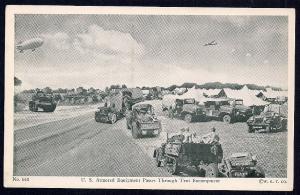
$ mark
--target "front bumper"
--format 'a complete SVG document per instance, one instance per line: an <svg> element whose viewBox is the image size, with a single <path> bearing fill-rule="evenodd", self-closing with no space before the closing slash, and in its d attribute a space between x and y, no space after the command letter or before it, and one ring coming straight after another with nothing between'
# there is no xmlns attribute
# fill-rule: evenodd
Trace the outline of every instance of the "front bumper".
<svg viewBox="0 0 300 195"><path fill-rule="evenodd" d="M158 135L160 133L160 129L141 129L140 132L141 130L141 135Z"/></svg>
<svg viewBox="0 0 300 195"><path fill-rule="evenodd" d="M107 115L99 114L101 113L96 113L95 115L95 119L96 117L100 122L104 122L105 123L110 121L109 117Z"/></svg>

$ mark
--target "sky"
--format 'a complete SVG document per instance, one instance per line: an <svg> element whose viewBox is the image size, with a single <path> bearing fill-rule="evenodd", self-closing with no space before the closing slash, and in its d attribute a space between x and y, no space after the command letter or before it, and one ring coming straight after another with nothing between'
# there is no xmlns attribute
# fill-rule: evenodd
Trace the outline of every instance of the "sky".
<svg viewBox="0 0 300 195"><path fill-rule="evenodd" d="M173 84L181 84L185 82L194 82L200 84L207 82L214 82L267 85L286 88L288 84L288 18L284 16L198 16L184 15L178 16L162 15L78 15L15 15L15 43L38 37L44 39L44 44L33 52L29 50L20 53L15 49L15 76L22 80L22 88L26 89L33 88L42 88L48 86L54 88L75 88L79 86L98 88L102 89L113 84L125 84L129 87L142 86L169 86ZM214 40L218 44L214 46L202 46Z"/></svg>

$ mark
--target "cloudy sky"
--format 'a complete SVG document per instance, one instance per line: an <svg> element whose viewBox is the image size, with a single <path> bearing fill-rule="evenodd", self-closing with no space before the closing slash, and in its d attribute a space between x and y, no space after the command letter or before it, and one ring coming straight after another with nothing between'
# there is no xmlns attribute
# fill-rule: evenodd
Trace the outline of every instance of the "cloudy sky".
<svg viewBox="0 0 300 195"><path fill-rule="evenodd" d="M77 86L103 88L112 84L125 84L129 86L166 86L188 82L204 83L217 81L222 82L236 82L242 84L251 83L261 85L270 85L287 88L288 50L288 17L262 16L166 16L108 15L16 15L15 22L15 43L37 37L41 37L44 41L43 45L34 52L28 50L21 53L15 51L15 75L23 81L23 88L32 88L49 86L53 88L73 88ZM203 44L216 40L217 46L203 46Z"/></svg>

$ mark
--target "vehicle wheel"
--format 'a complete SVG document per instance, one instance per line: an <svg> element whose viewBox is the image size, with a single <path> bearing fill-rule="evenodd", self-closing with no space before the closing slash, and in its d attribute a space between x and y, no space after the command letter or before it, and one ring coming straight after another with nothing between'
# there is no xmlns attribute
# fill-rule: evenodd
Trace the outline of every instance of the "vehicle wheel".
<svg viewBox="0 0 300 195"><path fill-rule="evenodd" d="M269 133L271 132L271 128L269 124L268 126L266 126L265 130L268 134Z"/></svg>
<svg viewBox="0 0 300 195"><path fill-rule="evenodd" d="M283 126L282 123L282 121L279 121L277 125L276 123L275 129L277 130L281 130Z"/></svg>
<svg viewBox="0 0 300 195"><path fill-rule="evenodd" d="M254 175L253 173L252 177L259 178L265 178L265 174L263 170L260 166L255 166L254 169Z"/></svg>
<svg viewBox="0 0 300 195"><path fill-rule="evenodd" d="M177 159L169 159L167 163L167 166L166 167L168 172L172 174L172 175L176 175L178 173L179 169L178 164L176 160Z"/></svg>
<svg viewBox="0 0 300 195"><path fill-rule="evenodd" d="M159 148L156 152L156 166L159 167L161 166L161 159L160 161L161 157L161 151Z"/></svg>
<svg viewBox="0 0 300 195"><path fill-rule="evenodd" d="M192 121L192 115L190 114L186 114L184 118L185 121L189 123L193 122Z"/></svg>
<svg viewBox="0 0 300 195"><path fill-rule="evenodd" d="M100 118L95 115L95 120L96 122L100 122Z"/></svg>
<svg viewBox="0 0 300 195"><path fill-rule="evenodd" d="M249 133L253 133L254 131L252 127L253 126L248 126L248 131Z"/></svg>
<svg viewBox="0 0 300 195"><path fill-rule="evenodd" d="M287 121L283 120L282 122L282 126L281 130L287 130Z"/></svg>
<svg viewBox="0 0 300 195"><path fill-rule="evenodd" d="M34 111L34 104L30 103L29 104L29 109L30 111Z"/></svg>
<svg viewBox="0 0 300 195"><path fill-rule="evenodd" d="M168 117L172 119L173 119L174 115L173 117L173 112L170 108L168 111Z"/></svg>
<svg viewBox="0 0 300 195"><path fill-rule="evenodd" d="M218 176L218 167L216 163L210 163L206 168L206 170L205 177L214 178Z"/></svg>
<svg viewBox="0 0 300 195"><path fill-rule="evenodd" d="M131 129L129 125L128 120L127 123L126 121L127 129Z"/></svg>
<svg viewBox="0 0 300 195"><path fill-rule="evenodd" d="M34 107L34 112L38 112L38 106L36 104Z"/></svg>
<svg viewBox="0 0 300 195"><path fill-rule="evenodd" d="M231 121L231 119L230 115L227 114L223 116L223 122L228 123L232 122Z"/></svg>
<svg viewBox="0 0 300 195"><path fill-rule="evenodd" d="M112 114L110 122L112 123L110 124L114 124L117 120L117 118L116 114Z"/></svg>
<svg viewBox="0 0 300 195"><path fill-rule="evenodd" d="M135 122L132 123L132 129L131 127L132 132L132 136L135 140L136 139L139 137L138 134L138 128Z"/></svg>

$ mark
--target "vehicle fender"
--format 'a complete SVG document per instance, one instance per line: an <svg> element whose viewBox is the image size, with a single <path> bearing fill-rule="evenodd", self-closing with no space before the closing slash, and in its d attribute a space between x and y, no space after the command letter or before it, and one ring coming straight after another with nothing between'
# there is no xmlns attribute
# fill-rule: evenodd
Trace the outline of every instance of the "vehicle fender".
<svg viewBox="0 0 300 195"><path fill-rule="evenodd" d="M220 113L219 116L220 117L222 118L223 117L226 115L230 115L231 117L231 113L229 112L224 112L224 111Z"/></svg>

